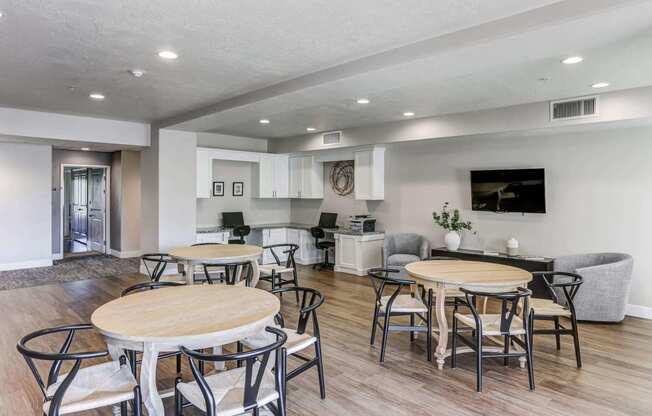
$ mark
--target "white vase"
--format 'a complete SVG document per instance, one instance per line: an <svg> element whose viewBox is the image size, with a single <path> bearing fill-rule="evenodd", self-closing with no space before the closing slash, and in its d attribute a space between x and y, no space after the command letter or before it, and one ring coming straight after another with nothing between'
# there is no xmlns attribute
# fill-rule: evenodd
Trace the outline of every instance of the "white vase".
<svg viewBox="0 0 652 416"><path fill-rule="evenodd" d="M449 251L456 251L460 248L461 239L460 235L455 231L450 231L445 235L444 240L446 246Z"/></svg>

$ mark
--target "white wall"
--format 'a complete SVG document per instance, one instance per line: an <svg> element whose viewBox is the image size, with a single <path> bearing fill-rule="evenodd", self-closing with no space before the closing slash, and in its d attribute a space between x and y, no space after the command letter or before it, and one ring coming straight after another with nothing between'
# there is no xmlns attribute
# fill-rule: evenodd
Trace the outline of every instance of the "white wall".
<svg viewBox="0 0 652 416"><path fill-rule="evenodd" d="M218 148L236 150L263 152L268 152L268 139L262 139L213 133L198 132L197 135L197 146L202 147Z"/></svg>
<svg viewBox="0 0 652 416"><path fill-rule="evenodd" d="M52 147L43 145L13 144L2 144L0 146L0 231L3 235L0 239L0 270L52 265L52 214L51 210L52 194Z"/></svg>
<svg viewBox="0 0 652 416"><path fill-rule="evenodd" d="M504 241L513 235L521 242L521 252L537 255L556 256L575 253L609 251L624 252L633 255L635 263L630 303L652 308L652 261L649 238L652 222L651 207L652 171L648 157L652 154L652 127L633 128L553 135L540 134L505 138L474 137L437 141L425 141L388 145L386 155L386 184L384 201L366 203L370 213L378 219L378 227L391 232L416 232L426 235L434 246L442 246L443 232L432 224L431 213L447 201L462 209L463 217L474 222L479 236L464 234L462 246L469 248L504 248ZM470 207L470 192L469 173L470 169L540 167L546 168L547 214L501 214L471 212ZM321 207L317 205L307 208L292 202L292 220L304 222L311 219ZM322 205L331 207L338 203L325 200Z"/></svg>
<svg viewBox="0 0 652 416"><path fill-rule="evenodd" d="M140 252L140 234L141 200L140 152L124 150L113 153L111 173L111 248L113 254L122 257L131 257L138 256Z"/></svg>
<svg viewBox="0 0 652 416"><path fill-rule="evenodd" d="M290 222L290 201L286 199L264 199L252 198L252 174L254 163L237 161L213 160L213 181L224 181L225 191L225 197L197 198L197 225L201 227L221 225L221 212L242 211L246 224L277 223ZM244 182L244 197L232 197L232 185L234 181Z"/></svg>

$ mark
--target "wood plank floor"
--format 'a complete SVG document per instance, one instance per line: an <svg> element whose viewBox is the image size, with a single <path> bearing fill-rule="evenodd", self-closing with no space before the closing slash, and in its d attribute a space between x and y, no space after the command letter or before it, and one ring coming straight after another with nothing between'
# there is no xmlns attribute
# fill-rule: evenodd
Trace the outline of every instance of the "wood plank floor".
<svg viewBox="0 0 652 416"><path fill-rule="evenodd" d="M479 394L474 391L474 370L472 356L466 353L460 360L460 368L439 370L425 359L423 335L414 343L410 343L408 334L391 334L385 366L378 364L378 349L368 346L373 295L367 279L339 273L313 271L303 267L300 272L301 284L322 291L327 299L319 311L325 360L327 400L319 400L316 373L312 370L289 382L288 407L289 415L547 415L649 415L652 408L652 321L628 318L620 325L580 324L584 369L576 369L570 339L563 340L561 352L554 349L554 338L539 336L535 342L535 366L536 392L528 391L526 371L519 368L516 361L508 368L493 360L485 362L485 393ZM25 333L44 327L88 321L95 308L119 295L123 288L142 280L145 276L135 275L0 291L0 415L39 415L41 395L26 365L15 349L16 340ZM159 382L162 388L173 386L174 360L163 360L159 367ZM79 339L82 348L103 346L101 338L96 335ZM295 304L291 297L284 297L283 311L290 312ZM168 414L172 414L173 399L165 399ZM107 409L101 412L84 414L107 415L111 412ZM192 377L184 365L184 378ZM188 410L185 415L197 414Z"/></svg>

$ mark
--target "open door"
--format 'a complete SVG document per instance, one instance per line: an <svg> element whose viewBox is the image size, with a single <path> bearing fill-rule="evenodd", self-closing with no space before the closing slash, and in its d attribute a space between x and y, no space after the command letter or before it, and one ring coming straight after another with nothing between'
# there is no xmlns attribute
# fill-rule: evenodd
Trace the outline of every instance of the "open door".
<svg viewBox="0 0 652 416"><path fill-rule="evenodd" d="M87 222L87 215L88 209L87 198L88 174L87 169L74 169L72 172L72 186L73 188L71 194L71 223L72 239L82 244L87 244L88 231Z"/></svg>
<svg viewBox="0 0 652 416"><path fill-rule="evenodd" d="M89 245L91 250L104 253L106 252L105 223L106 221L106 170L102 168L89 168L88 205L88 225Z"/></svg>

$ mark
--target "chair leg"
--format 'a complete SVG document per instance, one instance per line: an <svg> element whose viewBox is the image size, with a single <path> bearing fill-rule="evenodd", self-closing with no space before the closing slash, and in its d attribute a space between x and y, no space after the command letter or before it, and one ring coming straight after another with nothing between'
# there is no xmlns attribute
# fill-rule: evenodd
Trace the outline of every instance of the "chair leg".
<svg viewBox="0 0 652 416"><path fill-rule="evenodd" d="M428 361L431 362L433 357L432 344L432 325L433 321L432 314L432 289L429 289L428 294L428 303L427 328L427 338L426 342L427 346Z"/></svg>
<svg viewBox="0 0 652 416"><path fill-rule="evenodd" d="M298 287L298 278L297 274L296 265L295 266L293 269L293 281L294 287ZM297 305L299 305L300 300L299 299L299 295L298 291L295 291L295 293Z"/></svg>
<svg viewBox="0 0 652 416"><path fill-rule="evenodd" d="M259 416L259 408L255 407L257 408L252 409L252 416Z"/></svg>
<svg viewBox="0 0 652 416"><path fill-rule="evenodd" d="M557 331L555 335L556 343L556 349L559 350L561 349L560 339L560 335L558 331L560 330L559 317L555 317L554 319L555 329Z"/></svg>
<svg viewBox="0 0 652 416"><path fill-rule="evenodd" d="M457 319L453 316L452 330L451 339L451 368L456 368L457 364L457 352L456 354L457 347L458 325Z"/></svg>
<svg viewBox="0 0 652 416"><path fill-rule="evenodd" d="M176 358L176 372L179 376L180 375L182 370L181 367L181 355L177 355Z"/></svg>
<svg viewBox="0 0 652 416"><path fill-rule="evenodd" d="M477 345L476 358L476 388L477 392L482 392L482 335L480 330L476 330L476 341Z"/></svg>
<svg viewBox="0 0 652 416"><path fill-rule="evenodd" d="M134 389L134 402L133 406L134 416L141 416L142 414L142 396L140 386L136 386Z"/></svg>
<svg viewBox="0 0 652 416"><path fill-rule="evenodd" d="M120 403L120 415L123 416L128 416L128 412L127 403L126 401Z"/></svg>
<svg viewBox="0 0 652 416"><path fill-rule="evenodd" d="M380 359L380 363L384 363L386 348L388 340L389 335L389 331L390 315L388 311L385 311L385 313L383 325L383 331L381 351Z"/></svg>
<svg viewBox="0 0 652 416"><path fill-rule="evenodd" d="M175 381L175 416L183 416L182 407L183 409L183 400L182 396L177 387L177 383L181 382L181 378L179 376Z"/></svg>
<svg viewBox="0 0 652 416"><path fill-rule="evenodd" d="M372 322L372 327L370 345L374 346L378 319L379 308L377 302L374 309L373 321Z"/></svg>
<svg viewBox="0 0 652 416"><path fill-rule="evenodd" d="M415 323L415 318L414 314L410 314L410 326L414 327ZM413 342L415 341L415 333L414 331L410 331L410 341Z"/></svg>
<svg viewBox="0 0 652 416"><path fill-rule="evenodd" d="M526 331L525 335L524 335L526 347L526 361L528 373L528 378L530 391L535 389L533 370L533 366L532 359L533 358L531 341L530 338L530 332Z"/></svg>
<svg viewBox="0 0 652 416"><path fill-rule="evenodd" d="M571 320L573 335L574 347L575 351L577 368L581 368L582 366L580 349L578 329L576 320L575 316L572 316Z"/></svg>
<svg viewBox="0 0 652 416"><path fill-rule="evenodd" d="M317 361L317 367L319 382L320 392L320 396L323 401L326 398L325 387L324 371L323 366L323 359L321 345L320 340L318 337L315 343L315 349Z"/></svg>
<svg viewBox="0 0 652 416"><path fill-rule="evenodd" d="M511 338L509 335L505 335L504 338L504 353L507 354L509 353L510 349L510 344ZM508 366L509 364L509 357L504 357L504 366Z"/></svg>

